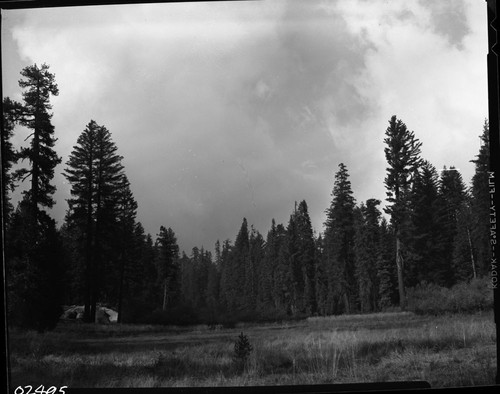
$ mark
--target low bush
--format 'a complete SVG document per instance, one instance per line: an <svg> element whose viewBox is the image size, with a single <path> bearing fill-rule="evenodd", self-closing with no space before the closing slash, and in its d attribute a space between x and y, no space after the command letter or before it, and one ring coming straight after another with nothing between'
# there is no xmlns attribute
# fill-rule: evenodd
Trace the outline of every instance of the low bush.
<svg viewBox="0 0 500 394"><path fill-rule="evenodd" d="M418 314L432 314L436 315L446 313L468 313L487 310L493 308L493 295L488 278L478 278L470 281L458 283L451 288L441 287L435 284L427 283L422 283L412 288L409 288L407 294L409 310Z"/></svg>

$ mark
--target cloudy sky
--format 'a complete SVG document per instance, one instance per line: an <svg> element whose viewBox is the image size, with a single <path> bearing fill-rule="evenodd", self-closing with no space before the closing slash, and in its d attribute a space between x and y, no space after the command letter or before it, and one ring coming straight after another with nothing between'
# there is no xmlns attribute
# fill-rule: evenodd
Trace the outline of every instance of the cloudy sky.
<svg viewBox="0 0 500 394"><path fill-rule="evenodd" d="M271 1L180 3L2 11L2 72L4 95L20 101L19 72L27 65L48 63L61 93L52 99L58 152L63 161L54 180L58 187L53 215L60 225L67 207L70 189L61 174L77 138L91 119L109 129L123 160L138 206L138 219L154 237L162 225L174 229L182 249L189 253L193 245L212 249L216 240L234 239L244 218L265 236L273 219L286 225L295 201L307 200L315 232L323 231L324 211L330 204L335 172L342 161L347 167L358 204L369 198L385 199L384 179L386 170L383 139L391 115L398 115L423 143L422 155L439 169L451 165L459 168L468 184L475 169L470 161L478 153L483 122L487 116L486 55L487 51L486 2L474 0L444 0L382 1L350 0L328 1ZM14 144L23 145L29 131L19 129Z"/></svg>

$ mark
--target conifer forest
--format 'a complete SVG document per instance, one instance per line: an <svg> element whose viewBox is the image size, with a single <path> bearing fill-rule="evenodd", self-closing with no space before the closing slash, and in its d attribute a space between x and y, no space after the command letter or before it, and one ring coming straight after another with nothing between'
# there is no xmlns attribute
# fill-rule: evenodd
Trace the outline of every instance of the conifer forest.
<svg viewBox="0 0 500 394"><path fill-rule="evenodd" d="M95 322L99 306L105 306L118 312L117 322L142 324L232 326L239 322L269 322L297 320L314 317L382 312L390 310L417 311L418 289L449 289L488 275L490 257L488 177L489 150L488 121L478 127L481 144L476 156L469 159L475 164L475 173L469 183L452 164L439 170L422 155L418 133L396 116L388 113L388 123L375 126L385 131L384 152L387 164L384 181L386 201L372 198L360 202L353 194L348 167L342 162L332 169L330 205L324 207L324 228L317 234L313 232L307 201L284 201L290 208L289 220L283 224L270 219L268 229L256 229L244 216L232 239L219 239L210 250L200 246L188 251L180 251L175 230L166 222L153 234L148 234L137 218L138 204L134 197L120 151L113 138L115 131L90 119L75 142L62 172L71 189L64 221L59 227L50 214L56 188L53 182L55 168L63 161L57 154L51 99L59 93L56 79L48 64L34 65L22 69L19 86L23 99L20 103L7 97L3 99L2 167L8 324L45 333L58 325L65 306L84 305L83 322ZM23 146L14 146L12 138L21 126L30 131ZM13 201L12 192L22 184L26 185L20 201Z"/></svg>

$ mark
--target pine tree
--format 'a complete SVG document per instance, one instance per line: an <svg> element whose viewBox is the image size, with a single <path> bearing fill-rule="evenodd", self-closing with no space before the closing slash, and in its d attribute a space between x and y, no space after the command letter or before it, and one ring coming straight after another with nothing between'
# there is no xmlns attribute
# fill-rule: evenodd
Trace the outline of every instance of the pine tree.
<svg viewBox="0 0 500 394"><path fill-rule="evenodd" d="M440 217L440 201L438 197L438 177L437 172L433 165L427 161L423 161L420 169L415 174L411 196L411 238L406 242L411 253L408 257L404 271L406 285L412 287L421 282L435 283L443 286L451 275L451 261L447 261L444 255L444 251L440 245L439 240L445 230L443 222Z"/></svg>
<svg viewBox="0 0 500 394"><path fill-rule="evenodd" d="M304 279L299 257L299 238L297 222L297 212L295 207L294 213L290 217L286 234L286 249L283 250L283 257L287 267L287 275L285 278L289 292L289 300L287 309L290 314L294 316L303 311L303 301Z"/></svg>
<svg viewBox="0 0 500 394"><path fill-rule="evenodd" d="M252 227L249 238L249 263L246 268L245 279L246 289L245 287L246 299L246 304L248 305L247 312L250 316L255 316L259 289L259 283L261 278L265 249L265 242L262 235Z"/></svg>
<svg viewBox="0 0 500 394"><path fill-rule="evenodd" d="M240 229L236 238L234 247L231 254L230 265L231 276L234 286L232 289L232 295L234 298L234 311L239 315L243 314L251 307L247 303L247 299L245 296L245 282L246 266L250 264L249 247L250 249L249 240L249 234L247 220L244 218Z"/></svg>
<svg viewBox="0 0 500 394"><path fill-rule="evenodd" d="M382 201L374 199L369 199L357 209L357 219L355 239L355 257L356 269L355 274L358 286L359 299L361 312L370 312L378 310L379 281L377 275L377 263L380 239L379 232L380 234L379 223L381 214L377 207Z"/></svg>
<svg viewBox="0 0 500 394"><path fill-rule="evenodd" d="M119 321L129 323L144 323L154 310L161 308L158 294L161 294L161 290L156 285L156 281L158 274L155 263L154 245L150 234L146 234L140 221L133 224L132 234L128 233L129 229L126 227L122 230L125 237L129 239L129 243L123 251L123 253L118 254L118 264L117 269L119 273L123 267L122 298L122 307L118 307ZM123 266L119 263L125 263Z"/></svg>
<svg viewBox="0 0 500 394"><path fill-rule="evenodd" d="M193 256L195 255L195 250L194 248L190 259L184 251L183 251L179 260L180 271L181 275L181 295L183 304L188 306L192 308L196 308L198 300L196 293L195 284L196 280L195 277L195 273Z"/></svg>
<svg viewBox="0 0 500 394"><path fill-rule="evenodd" d="M208 270L206 303L208 308L210 322L215 322L220 311L219 301L220 283L220 273L216 262L210 264Z"/></svg>
<svg viewBox="0 0 500 394"><path fill-rule="evenodd" d="M222 250L220 254L220 281L219 300L221 308L226 312L229 312L234 309L234 299L233 295L234 287L234 283L232 282L233 272L230 260L233 246L231 244L230 240L225 240L222 245Z"/></svg>
<svg viewBox="0 0 500 394"><path fill-rule="evenodd" d="M54 204L52 196L56 188L50 183L54 175L54 169L61 162L61 158L57 156L54 147L56 140L54 136L54 127L51 122L52 114L48 112L52 107L50 103L50 95L57 96L59 92L55 80L55 76L48 71L49 66L44 64L39 68L36 64L25 68L20 72L24 78L19 81L20 87L24 89L23 96L24 103L20 123L32 131L30 145L21 149L18 157L23 160L29 159L30 168L21 168L15 172L16 178L23 180L31 176L31 184L29 189L24 193L31 204L31 211L33 215L37 214L39 206L51 208Z"/></svg>
<svg viewBox="0 0 500 394"><path fill-rule="evenodd" d="M283 292L285 279L286 265L281 255L283 246L285 241L286 231L281 223L277 225L273 218L271 228L267 235L261 274L259 281L259 310L262 316L266 318L282 315L285 311L284 296Z"/></svg>
<svg viewBox="0 0 500 394"><path fill-rule="evenodd" d="M64 175L71 185L71 194L72 198L68 199L69 208L66 218L70 228L77 230L81 234L80 243L81 252L85 260L85 305L84 320L94 322L96 313L97 303L103 283L102 279L105 274L104 262L113 258L114 251L111 247L116 226L116 218L118 214L120 191L124 181L123 167L121 163L122 157L116 154L117 148L111 139L111 133L103 126L99 126L93 119L79 137L68 160Z"/></svg>
<svg viewBox="0 0 500 394"><path fill-rule="evenodd" d="M23 107L21 104L6 97L3 101L3 131L1 135L2 163L2 202L4 223L8 224L8 219L10 214L13 210L13 206L10 202L9 192L13 192L15 188L15 182L11 172L12 166L17 163L18 159L14 148L11 141L15 127L19 123L23 113Z"/></svg>
<svg viewBox="0 0 500 394"><path fill-rule="evenodd" d="M326 210L327 218L325 224L325 253L328 282L327 314L350 313L355 310L356 296L357 291L354 273L355 269L354 254L354 214L355 202L347 169L344 163L339 163L339 170L335 175L335 180L330 208Z"/></svg>
<svg viewBox="0 0 500 394"><path fill-rule="evenodd" d="M162 310L166 312L168 304L176 297L179 292L179 268L178 264L179 254L179 248L177 244L177 239L174 232L171 228L166 228L162 225L155 244L159 247L158 264L158 268L159 278L162 284L163 292Z"/></svg>
<svg viewBox="0 0 500 394"><path fill-rule="evenodd" d="M63 265L63 248L60 236L56 229L55 221L49 217L45 211L38 211L37 226L33 227L31 219L32 209L31 202L23 199L12 216L10 229L6 237L6 283L8 295L7 315L11 324L42 332L55 328L62 311L64 266ZM32 243L32 237L38 240Z"/></svg>
<svg viewBox="0 0 500 394"><path fill-rule="evenodd" d="M27 327L43 331L54 327L59 317L61 300L58 295L62 285L57 273L61 265L61 246L54 222L42 208L52 208L54 201L52 197L56 187L51 184L54 174L54 167L61 162L55 151L54 127L51 123L52 114L48 113L51 108L50 96L59 94L54 75L48 71L48 66L44 64L40 69L35 65L24 68L20 73L25 79L19 80L19 85L23 90L23 105L6 100L8 111L3 121L7 134L2 139L2 144L7 143L7 168L12 164L14 159L29 160L28 167L17 169L11 177L2 170L2 177L12 186L14 181L30 179L30 186L23 193L23 198L18 207L9 229L10 235L6 240L7 256L6 268L9 284L14 291L20 304L18 309L24 311L27 315L17 320ZM9 147L9 132L17 121L32 132L25 140L31 139L28 147L24 147L14 156L9 157L13 152ZM5 191L2 191L2 199L6 197ZM25 273L19 275L20 269ZM50 252L51 246L55 251ZM8 210L2 213L8 214Z"/></svg>
<svg viewBox="0 0 500 394"><path fill-rule="evenodd" d="M405 239L405 230L409 217L409 193L412 187L413 179L413 175L421 164L420 153L421 143L415 138L414 133L408 130L403 122L393 115L389 122L389 126L386 131L386 137L383 142L387 145L384 151L389 166L387 169L387 175L384 181L387 191L387 200L391 205L384 208L385 212L391 215L391 223L394 229L396 237L396 264L398 276L398 285L400 301L400 306L404 309L406 306L406 299L404 283L402 247L402 243Z"/></svg>
<svg viewBox="0 0 500 394"><path fill-rule="evenodd" d="M384 217L380 224L380 236L377 257L377 277L379 285L378 292L378 307L382 310L393 306L397 304L399 299L397 270L394 263L395 245L395 235L393 229L392 230Z"/></svg>
<svg viewBox="0 0 500 394"><path fill-rule="evenodd" d="M161 290L155 286L155 280L158 276L158 271L155 262L157 259L156 252L151 234L147 234L144 241L140 242L141 246L140 254L143 268L143 275L141 275L142 281L140 282L143 296L141 297L144 301L145 305L152 311L160 307L161 307L157 295ZM139 222L136 228L136 235L140 241L143 239L144 230L142 228Z"/></svg>
<svg viewBox="0 0 500 394"><path fill-rule="evenodd" d="M267 234L262 262L258 278L258 292L257 309L260 316L267 317L270 313L274 313L276 307L273 302L274 274L275 264L277 263L278 255L276 227L275 219L272 219L271 227Z"/></svg>
<svg viewBox="0 0 500 394"><path fill-rule="evenodd" d="M118 322L122 322L123 314L123 305L125 297L129 294L129 284L135 276L132 271L136 256L138 246L135 232L136 228L136 220L137 204L130 189L130 184L126 176L123 176L122 183L117 191L117 205L116 242L119 284L118 289ZM111 278L110 283L114 282Z"/></svg>
<svg viewBox="0 0 500 394"><path fill-rule="evenodd" d="M462 216L467 203L467 199L466 188L460 173L455 167L451 166L448 170L445 166L442 172L439 184L440 217L439 219L442 224L442 231L439 237L440 247L443 259L449 267L450 271L444 284L448 286L455 284L461 275L457 271L458 267L454 264L454 246L457 238L462 231L463 228L467 234L467 223L462 222L465 217ZM471 245L470 240L466 238L463 245L470 259Z"/></svg>
<svg viewBox="0 0 500 394"><path fill-rule="evenodd" d="M490 146L489 139L489 126L487 121L485 121L481 137L481 146L478 154L475 160L471 160L475 165L475 173L472 179L471 200L471 204L472 216L474 220L471 233L476 251L476 262L478 270L478 275L487 275L489 271L489 265L491 257L491 250L489 242L490 221L490 206L489 187L488 183L489 177Z"/></svg>
<svg viewBox="0 0 500 394"><path fill-rule="evenodd" d="M315 282L317 310L319 314L323 316L327 315L328 311L328 275L327 277L328 270L326 264L324 239L321 233L315 241Z"/></svg>
<svg viewBox="0 0 500 394"><path fill-rule="evenodd" d="M282 224L278 224L276 227L276 250L278 251L277 258L275 265L273 280L273 298L278 315L291 314L292 284L292 274L289 262L289 253L288 232Z"/></svg>
<svg viewBox="0 0 500 394"><path fill-rule="evenodd" d="M315 244L311 221L309 216L307 203L303 199L299 204L296 214L296 221L298 237L297 250L298 248L298 262L302 272L303 292L303 311L309 315L316 313L317 308L316 299L315 260Z"/></svg>

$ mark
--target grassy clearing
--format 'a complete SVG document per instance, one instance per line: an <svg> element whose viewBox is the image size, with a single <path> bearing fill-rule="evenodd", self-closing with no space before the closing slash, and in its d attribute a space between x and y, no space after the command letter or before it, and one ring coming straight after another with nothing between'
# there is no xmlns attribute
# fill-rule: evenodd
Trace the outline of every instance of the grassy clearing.
<svg viewBox="0 0 500 394"><path fill-rule="evenodd" d="M62 325L52 332L42 334L10 330L11 372L13 385L66 385L70 387L161 387L313 384L413 380L426 380L434 387L460 386L494 384L495 366L495 333L492 313L450 315L437 317L419 316L409 313L382 313L369 315L357 315L308 319L304 321L279 324L253 325L240 325L233 329L208 330L204 325L190 328L122 325L97 326L80 324ZM234 342L242 330L250 339L253 349L243 369L234 362Z"/></svg>

